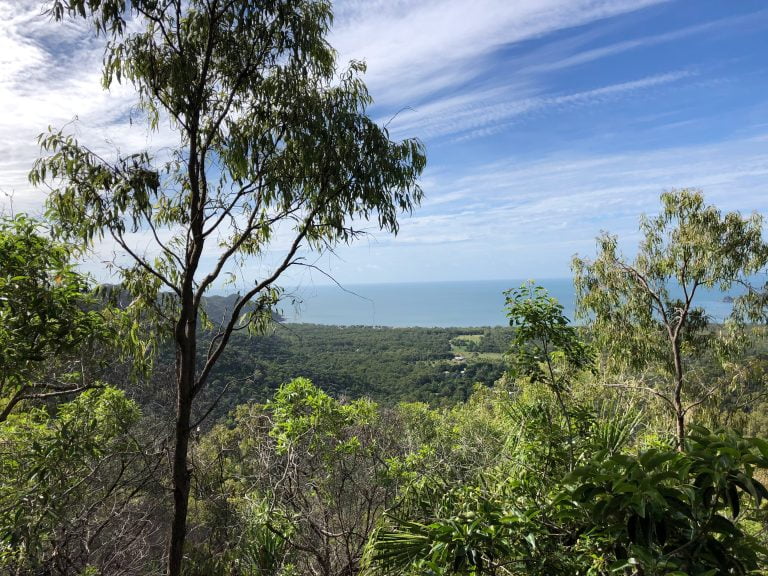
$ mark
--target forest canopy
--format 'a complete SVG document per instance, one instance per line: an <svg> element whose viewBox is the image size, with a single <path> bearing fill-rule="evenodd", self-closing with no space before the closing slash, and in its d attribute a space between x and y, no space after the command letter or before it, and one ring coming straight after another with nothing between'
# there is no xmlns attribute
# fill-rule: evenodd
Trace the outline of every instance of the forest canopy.
<svg viewBox="0 0 768 576"><path fill-rule="evenodd" d="M727 347L716 345L726 327L695 323L698 346L683 346L687 387L706 382L706 395L687 412L685 440L681 443L664 398L664 366L627 366L601 341L597 327L573 325L543 288L528 284L507 291L508 328L412 329L291 325L260 335L236 335L219 365L194 420L203 424L193 432L189 451L190 499L183 568L185 574L350 574L679 575L760 573L766 565L765 499L768 462L768 404L765 400L766 351L762 325L740 324L738 340ZM89 387L50 397L23 397L0 425L2 489L0 493L0 563L18 573L148 574L162 569L168 518L172 516L167 467L172 448L168 407L173 405L172 350L160 346L152 373L131 371L132 356L123 352L123 366L89 367ZM37 286L43 302L62 291L71 254L30 219L6 220L3 246L45 246L62 260L43 260ZM75 275L71 314L97 314L96 328L121 315L106 299L98 300L86 278ZM41 366L66 358L83 343L76 339L74 348L43 348L35 360ZM49 372L26 368L13 377L43 386ZM3 290L15 295L26 280L15 272ZM201 343L217 334L200 330Z"/></svg>

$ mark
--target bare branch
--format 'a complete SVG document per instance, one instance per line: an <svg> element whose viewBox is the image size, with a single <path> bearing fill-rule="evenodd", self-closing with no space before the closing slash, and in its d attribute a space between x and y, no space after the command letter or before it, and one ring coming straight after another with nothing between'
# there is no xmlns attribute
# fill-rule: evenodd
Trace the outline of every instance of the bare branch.
<svg viewBox="0 0 768 576"><path fill-rule="evenodd" d="M613 384L605 384L604 386L608 388L613 388L648 392L664 401L674 410L675 408L674 403L663 394L657 390L649 386L635 385Z"/></svg>
<svg viewBox="0 0 768 576"><path fill-rule="evenodd" d="M179 288L148 263L134 251L130 247L123 237L121 231L110 228L110 233L115 240L131 257L139 266L150 274L158 279L168 288L179 296L182 296Z"/></svg>
<svg viewBox="0 0 768 576"><path fill-rule="evenodd" d="M223 335L218 345L208 358L193 388L193 395L196 395L205 383L210 372L227 344L244 306L257 294L274 283L293 262L296 252L309 231L312 221L321 208L317 207L306 216L304 225L295 238L289 250L280 265L274 270L272 274L246 293L240 301L234 308L227 324L224 329Z"/></svg>

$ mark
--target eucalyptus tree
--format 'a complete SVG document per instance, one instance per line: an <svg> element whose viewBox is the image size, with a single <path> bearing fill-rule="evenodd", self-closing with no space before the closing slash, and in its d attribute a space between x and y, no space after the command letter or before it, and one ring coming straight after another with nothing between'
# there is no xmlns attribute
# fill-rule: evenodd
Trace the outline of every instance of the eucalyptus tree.
<svg viewBox="0 0 768 576"><path fill-rule="evenodd" d="M634 261L619 254L617 237L605 234L598 238L598 255L593 261L575 257L573 263L577 296L577 314L591 325L600 347L614 364L639 369L648 367L660 370L665 380L645 387L668 407L673 414L678 448L684 448L687 415L716 391L716 384L694 390L691 374L692 361L702 356L706 350L719 349L728 353L728 346L735 342L742 325L735 315L722 327L713 328L705 310L697 305L703 290L714 289L724 292L736 284L748 284L751 276L768 264L768 248L762 238L762 219L757 213L745 218L735 211L723 215L715 206L705 205L702 193L698 190L682 189L661 194L662 210L658 216L641 218L640 228L643 238Z"/></svg>
<svg viewBox="0 0 768 576"><path fill-rule="evenodd" d="M154 317L158 330L174 340L176 405L172 475L174 510L167 554L167 574L181 572L191 474L187 459L194 401L205 387L234 330L241 328L259 329L267 324L280 295L277 283L284 271L301 263L304 250L327 250L359 236L361 223L372 218L381 230L397 233L399 213L412 211L423 195L416 181L426 163L423 148L418 140L391 141L388 132L370 119L365 111L371 100L361 77L365 65L354 62L337 74L334 51L325 39L333 18L329 1L273 0L258 3L247 0L53 0L48 12L57 20L86 17L108 41L104 61L104 85L128 80L135 88L152 130L169 121L179 139L166 158L144 151L105 159L64 131L51 131L39 139L46 156L38 161L30 176L33 183L49 184L48 214L63 235L89 245L107 236L124 252L130 264L114 263L137 314ZM247 275L253 277L206 346L198 346L205 292L247 261L254 263Z"/></svg>

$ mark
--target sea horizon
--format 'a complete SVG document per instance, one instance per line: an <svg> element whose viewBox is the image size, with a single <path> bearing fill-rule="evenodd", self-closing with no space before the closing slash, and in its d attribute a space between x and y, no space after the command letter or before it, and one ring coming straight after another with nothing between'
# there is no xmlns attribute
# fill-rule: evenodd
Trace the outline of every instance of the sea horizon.
<svg viewBox="0 0 768 576"><path fill-rule="evenodd" d="M563 313L571 322L575 322L575 291L572 278L529 279L375 283L335 285L307 285L286 289L278 309L286 322L348 326L353 325L399 327L478 327L505 326L509 324L505 311L504 291L516 288L530 281L542 287L563 306ZM729 295L738 295L738 290L727 292L715 290L701 292L697 301L715 321L723 321L731 311L731 304L722 300Z"/></svg>

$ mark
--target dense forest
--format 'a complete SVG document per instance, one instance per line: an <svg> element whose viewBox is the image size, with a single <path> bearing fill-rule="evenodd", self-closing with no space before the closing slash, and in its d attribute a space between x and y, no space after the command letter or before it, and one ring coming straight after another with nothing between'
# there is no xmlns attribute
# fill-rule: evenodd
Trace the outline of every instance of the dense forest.
<svg viewBox="0 0 768 576"><path fill-rule="evenodd" d="M494 328L475 329L403 328L284 324L273 327L269 334L253 336L241 335L233 339L214 373L209 394L213 395L227 382L239 382L227 395L228 407L248 401L266 401L280 385L297 377L308 377L314 384L336 397L358 398L364 395L379 403L391 405L401 401L420 401L439 406L466 400L475 382L493 382L500 378L506 369L502 356L510 340L510 329Z"/></svg>
<svg viewBox="0 0 768 576"><path fill-rule="evenodd" d="M506 293L509 328L406 329L281 324L278 318L258 335L237 334L229 344L195 410L188 459L191 489L182 573L191 575L388 574L758 574L765 570L768 538L764 501L768 494L768 404L765 387L768 352L761 323L762 293L748 293L726 325L713 325L695 304L695 289L688 304L667 297L669 282L680 277L646 265L614 258L607 268L596 265L604 255L575 263L581 310L589 319L579 327L563 316L562 307L535 283L512 288ZM3 220L0 234L3 394L0 512L0 562L8 574L149 574L161 571L172 505L167 470L172 449L173 353L164 342L142 339L148 332L132 321L125 298L115 290L94 287L70 265L74 248L50 237L42 223L20 216ZM665 225L676 235L696 222L679 207L690 200L695 213L712 210L699 193L684 191L663 197L677 214ZM589 276L630 269L623 277L626 295L604 310L591 300L608 282L590 283ZM621 306L623 340L601 322L608 319ZM708 248L699 236L682 251L683 262ZM216 330L201 329L200 344L210 346ZM684 372L683 389L676 389L677 357ZM663 249L667 264L679 245L667 245ZM645 306L632 309L631 297L643 297ZM739 217L712 212L723 223ZM668 334L678 328L682 348ZM715 279L702 275L689 286ZM685 434L678 429L681 405ZM211 317L221 301L209 305Z"/></svg>
<svg viewBox="0 0 768 576"><path fill-rule="evenodd" d="M597 254L573 259L578 319L565 318L561 305L534 283L509 287L504 311L509 328L400 329L282 324L275 315L286 270L306 265L305 251L325 253L356 239L370 226L397 234L401 217L419 207L426 151L418 139L397 140L369 117L362 62L337 71L334 50L326 40L333 16L328 2L54 0L46 7L51 27L85 19L105 45L103 85L124 82L134 87L150 131L168 120L179 138L175 148L104 158L79 141L78 132L51 128L40 137L41 154L29 180L47 191L44 219L7 212L0 217L0 573L9 575L328 576L380 575L701 576L764 574L768 568L768 402L766 398L768 289L752 282L768 268L762 217L721 211L692 188L664 192L658 215L640 217L638 250L628 258L610 233L598 237ZM105 240L124 255L111 263L116 285L98 287L77 265ZM734 284L745 288L726 323L714 324L697 302L702 288L728 291ZM236 278L249 262L255 271L238 293L227 299L209 297L213 287Z"/></svg>

